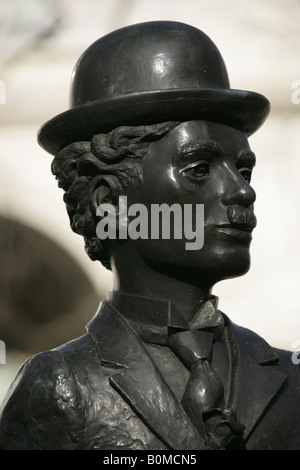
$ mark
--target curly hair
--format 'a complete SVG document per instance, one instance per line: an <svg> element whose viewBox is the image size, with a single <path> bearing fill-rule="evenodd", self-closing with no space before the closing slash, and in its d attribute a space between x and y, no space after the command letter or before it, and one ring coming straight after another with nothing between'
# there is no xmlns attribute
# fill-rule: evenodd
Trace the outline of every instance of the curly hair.
<svg viewBox="0 0 300 470"><path fill-rule="evenodd" d="M98 238L96 234L96 214L95 207L104 202L109 193L115 203L126 187L136 187L141 181L141 162L151 143L160 139L177 126L179 122L167 122L148 126L125 126L119 127L106 134L97 134L89 141L76 142L69 145L58 152L53 161L51 167L52 172L56 177L58 184L65 192L63 199L66 205L71 227L74 232L83 236L85 243L85 251L91 259L100 261L107 269L111 269L109 258L110 254L106 243Z"/></svg>

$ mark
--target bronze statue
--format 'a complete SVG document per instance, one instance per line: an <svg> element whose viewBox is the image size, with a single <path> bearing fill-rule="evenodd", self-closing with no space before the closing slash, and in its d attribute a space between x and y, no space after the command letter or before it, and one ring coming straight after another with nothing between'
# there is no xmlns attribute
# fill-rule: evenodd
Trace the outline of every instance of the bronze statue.
<svg viewBox="0 0 300 470"><path fill-rule="evenodd" d="M150 22L122 28L96 41L79 59L73 76L71 108L45 124L38 135L41 146L55 156L52 169L65 193L64 197L72 229L84 237L87 254L113 271L114 288L87 326L87 333L65 345L32 357L22 367L5 400L0 427L0 449L196 450L217 449L300 449L300 370L292 361L290 352L274 349L255 333L234 324L218 308L218 299L212 295L213 286L219 281L245 274L250 266L249 248L256 221L253 209L256 194L250 184L255 157L247 138L262 125L269 112L269 102L262 96L253 92L230 89L225 65L218 49L204 33L193 27L178 22ZM124 223L119 206L120 196L125 196L129 208L138 204L150 210L154 205L204 206L204 242L200 249L186 249L186 237L131 237L119 236ZM100 208L117 208L117 237L98 237L97 224L105 218ZM189 228L194 233L199 219L194 215Z"/></svg>

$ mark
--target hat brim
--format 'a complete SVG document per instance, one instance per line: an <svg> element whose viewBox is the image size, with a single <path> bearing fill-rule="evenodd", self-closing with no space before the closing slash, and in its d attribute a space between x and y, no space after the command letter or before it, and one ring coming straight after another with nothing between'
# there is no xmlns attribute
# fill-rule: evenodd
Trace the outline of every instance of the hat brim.
<svg viewBox="0 0 300 470"><path fill-rule="evenodd" d="M74 142L90 140L95 134L108 132L117 127L127 125L146 125L167 121L208 120L231 126L245 132L248 137L262 125L269 113L270 109L269 101L259 93L230 89L176 89L136 93L107 100L94 101L68 110L58 115L44 124L38 132L38 143L48 152L54 155L60 150L69 144Z"/></svg>

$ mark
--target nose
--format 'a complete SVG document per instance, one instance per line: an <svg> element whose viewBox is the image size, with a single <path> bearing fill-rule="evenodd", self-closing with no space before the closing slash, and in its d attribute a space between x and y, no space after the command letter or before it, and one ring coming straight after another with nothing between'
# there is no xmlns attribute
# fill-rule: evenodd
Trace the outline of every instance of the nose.
<svg viewBox="0 0 300 470"><path fill-rule="evenodd" d="M256 194L254 190L234 165L227 167L226 175L223 180L224 184L223 189L223 203L226 205L238 205L246 207L250 206L255 202L256 198Z"/></svg>

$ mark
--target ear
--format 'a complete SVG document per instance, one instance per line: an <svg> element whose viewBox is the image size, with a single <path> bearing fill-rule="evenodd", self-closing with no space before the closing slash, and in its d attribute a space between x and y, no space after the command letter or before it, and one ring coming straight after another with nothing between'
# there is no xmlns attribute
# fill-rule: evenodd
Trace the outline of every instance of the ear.
<svg viewBox="0 0 300 470"><path fill-rule="evenodd" d="M93 178L89 185L89 200L92 213L96 212L98 206L102 204L110 204L116 207L116 211L118 208L118 200L122 190L122 188L118 180L115 176L111 175L100 175Z"/></svg>
<svg viewBox="0 0 300 470"><path fill-rule="evenodd" d="M118 239L119 237L122 239L126 238L128 221L127 220L127 213L124 215L122 200L120 197L122 193L122 188L117 178L113 175L102 175L94 178L89 187L89 194L90 208L96 223L98 228L102 223L99 224L99 217L103 217L103 222L109 230L109 226L111 228L111 232L106 233L112 233L114 239ZM104 212L107 214L104 222ZM101 206L101 210L99 211L100 206Z"/></svg>

